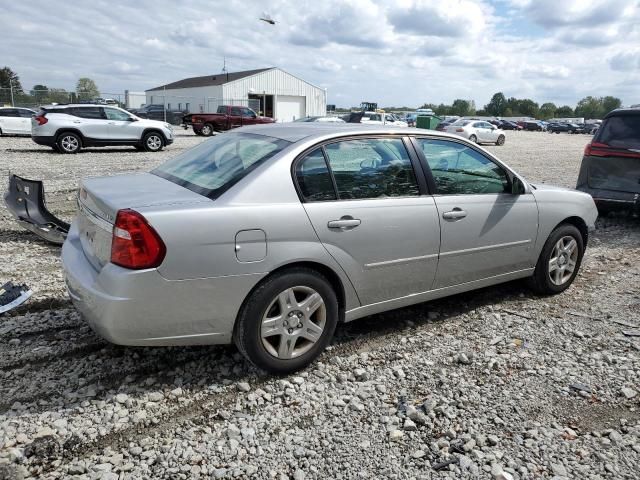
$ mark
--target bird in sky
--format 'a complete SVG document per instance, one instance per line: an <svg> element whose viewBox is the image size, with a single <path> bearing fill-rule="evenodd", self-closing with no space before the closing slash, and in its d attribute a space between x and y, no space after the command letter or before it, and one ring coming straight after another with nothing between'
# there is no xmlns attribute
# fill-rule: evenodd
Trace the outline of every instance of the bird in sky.
<svg viewBox="0 0 640 480"><path fill-rule="evenodd" d="M272 19L273 18L269 15L265 13L263 13L262 17L259 18L260 21L263 21L271 25L275 25L276 23L276 21Z"/></svg>

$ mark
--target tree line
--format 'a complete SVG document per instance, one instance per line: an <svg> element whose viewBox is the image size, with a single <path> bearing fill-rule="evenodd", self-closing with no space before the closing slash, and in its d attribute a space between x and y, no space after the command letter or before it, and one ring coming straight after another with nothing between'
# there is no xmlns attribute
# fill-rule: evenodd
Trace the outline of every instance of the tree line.
<svg viewBox="0 0 640 480"><path fill-rule="evenodd" d="M0 104L9 103L12 101L11 96L13 93L13 102L22 105L37 105L51 103L69 103L92 100L96 98L100 97L100 92L94 80L84 77L77 80L75 91L68 91L63 88L55 88L40 84L34 85L31 90L25 91L21 83L18 75L8 67L6 66L0 69Z"/></svg>
<svg viewBox="0 0 640 480"><path fill-rule="evenodd" d="M568 105L558 106L551 102L546 102L541 105L530 99L519 99L514 97L506 98L502 91L493 95L490 102L481 109L476 111L474 100L457 99L450 105L442 104L438 105L425 103L421 108L431 108L437 115L480 116L513 117L526 116L545 120L556 118L584 117L586 119L599 119L611 111L621 107L622 103L619 98L611 96L598 97L588 96L580 100L574 108Z"/></svg>

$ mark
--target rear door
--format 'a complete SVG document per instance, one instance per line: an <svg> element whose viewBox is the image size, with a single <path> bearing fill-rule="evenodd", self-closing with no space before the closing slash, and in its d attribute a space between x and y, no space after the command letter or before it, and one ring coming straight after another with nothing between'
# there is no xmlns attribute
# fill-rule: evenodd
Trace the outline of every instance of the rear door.
<svg viewBox="0 0 640 480"><path fill-rule="evenodd" d="M298 161L295 168L297 183L307 213L321 242L346 272L355 287L363 306L430 290L435 276L440 242L440 229L434 198L426 194L426 183L415 171L420 168L410 157L403 138L365 138L360 137L329 143L314 150Z"/></svg>
<svg viewBox="0 0 640 480"><path fill-rule="evenodd" d="M533 248L536 240L538 228L538 214L537 205L532 194L512 194L509 180L506 170L484 154L460 142L439 139L417 138L416 145L426 158L435 189L435 201L440 218L441 230L441 241L440 258L434 288L442 288L502 275L534 267Z"/></svg>
<svg viewBox="0 0 640 480"><path fill-rule="evenodd" d="M91 139L107 141L109 138L109 128L108 121L105 115L102 107L94 106L89 107L75 107L71 109L72 117L71 123L80 130L84 137Z"/></svg>
<svg viewBox="0 0 640 480"><path fill-rule="evenodd" d="M229 112L229 116L230 128L236 128L242 126L243 119L242 118L242 111L243 109L239 107L231 107Z"/></svg>
<svg viewBox="0 0 640 480"><path fill-rule="evenodd" d="M21 108L17 109L20 116L20 129L19 133L24 134L31 134L31 119L35 113L28 109Z"/></svg>
<svg viewBox="0 0 640 480"><path fill-rule="evenodd" d="M590 146L585 152L586 170L588 186L592 189L610 190L635 194L640 194L640 113L633 113L621 112L620 116L614 116L607 118L597 132ZM584 175L581 171L581 181Z"/></svg>

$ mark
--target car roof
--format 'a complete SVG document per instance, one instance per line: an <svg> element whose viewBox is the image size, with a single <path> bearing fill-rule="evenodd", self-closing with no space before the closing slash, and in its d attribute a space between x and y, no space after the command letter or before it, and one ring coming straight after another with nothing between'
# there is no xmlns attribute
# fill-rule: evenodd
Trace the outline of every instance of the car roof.
<svg viewBox="0 0 640 480"><path fill-rule="evenodd" d="M603 120L614 116L636 116L640 115L640 107L632 107L628 108L623 108L614 110L608 113L603 119Z"/></svg>
<svg viewBox="0 0 640 480"><path fill-rule="evenodd" d="M69 104L61 103L63 104L58 104L42 105L41 107L42 109L65 108L71 108L86 107L86 108L93 107L91 108L99 107L120 108L114 105L92 104L88 103L76 104Z"/></svg>
<svg viewBox="0 0 640 480"><path fill-rule="evenodd" d="M334 133L336 137L354 135L385 135L389 134L412 135L429 135L447 138L453 138L459 140L459 136L433 130L419 130L407 127L391 127L383 125L372 125L352 123L293 122L287 123L252 125L233 130L236 132L257 134L277 138L294 143L306 139L325 137Z"/></svg>

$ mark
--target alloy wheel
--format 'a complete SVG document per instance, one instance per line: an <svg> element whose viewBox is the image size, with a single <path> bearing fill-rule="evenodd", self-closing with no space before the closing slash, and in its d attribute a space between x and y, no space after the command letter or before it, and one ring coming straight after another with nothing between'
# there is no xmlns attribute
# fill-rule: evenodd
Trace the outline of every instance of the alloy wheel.
<svg viewBox="0 0 640 480"><path fill-rule="evenodd" d="M150 135L147 139L147 146L150 150L154 151L160 149L162 145L162 141L160 137L157 135Z"/></svg>
<svg viewBox="0 0 640 480"><path fill-rule="evenodd" d="M74 136L69 135L63 137L60 143L62 148L67 152L72 152L76 151L79 147L79 143L78 139Z"/></svg>
<svg viewBox="0 0 640 480"><path fill-rule="evenodd" d="M551 253L548 271L550 281L555 285L559 286L563 285L570 280L577 265L578 253L578 245L576 240L571 236L564 236L556 243Z"/></svg>
<svg viewBox="0 0 640 480"><path fill-rule="evenodd" d="M305 286L296 286L287 289L278 294L272 301L266 310L261 323L261 336L262 344L269 354L274 357L285 360L298 357L309 351L320 339L324 331L327 319L327 310L322 296L312 288Z"/></svg>

